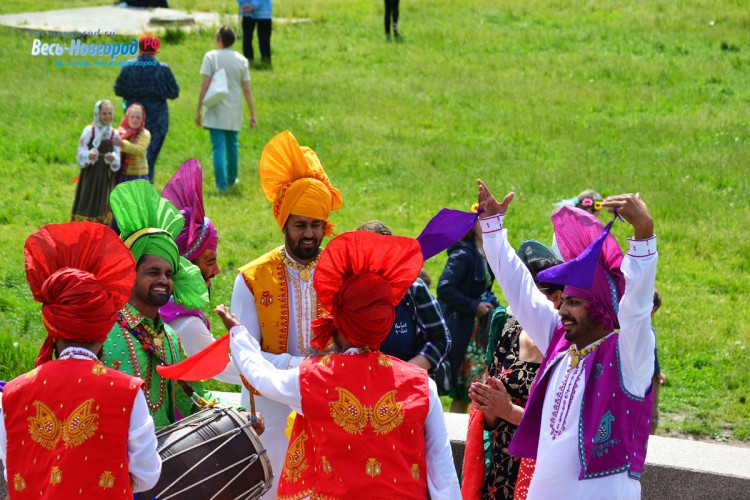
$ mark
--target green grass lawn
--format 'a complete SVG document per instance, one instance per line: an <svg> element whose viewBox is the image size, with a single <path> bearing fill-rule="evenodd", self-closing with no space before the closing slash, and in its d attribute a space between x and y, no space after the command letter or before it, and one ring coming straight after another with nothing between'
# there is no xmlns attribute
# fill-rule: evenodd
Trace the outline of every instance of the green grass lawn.
<svg viewBox="0 0 750 500"><path fill-rule="evenodd" d="M473 0L459 4L445 0L402 1L400 22L404 43L386 43L382 31L382 2L373 0L278 1L276 17L308 18L309 22L273 25L274 70L251 73L259 124L255 131L241 133L240 189L220 198L214 186L208 133L193 124L203 52L213 48L211 29L183 37L163 37L160 58L171 66L181 87L181 98L171 103L170 131L157 165L157 186L163 186L182 161L195 155L204 166L206 209L220 230L219 260L225 272L214 281L213 303L229 302L235 268L283 241L258 184L257 167L263 144L285 128L317 152L332 181L344 194L344 208L331 216L339 231L351 230L368 219L380 218L398 234L415 236L434 213L443 206L467 209L476 199L475 178L482 177L499 195L513 189L518 195L505 222L514 245L528 238L550 241L553 203L591 186L604 194L639 191L654 215L661 250L657 286L665 301L655 319L661 364L669 379L662 391L662 433L750 441L750 328L749 311L750 141L750 45L747 41L750 13L743 1L570 2ZM30 368L44 333L37 304L32 299L24 276L22 247L27 236L42 224L67 221L73 197L77 138L91 120L95 100L108 97L115 102L117 122L123 116L112 90L119 67L56 67L55 58L31 57L31 38L23 32L1 28L0 43L3 47L0 95L0 244L0 378L7 379ZM13 0L0 4L0 14L29 10L28 2ZM171 1L172 6L206 11L214 1ZM428 271L436 280L446 260L443 254L426 263ZM235 1L221 0L215 8L234 15ZM618 224L613 231L624 246L628 228ZM59 2L40 0L33 8L60 8ZM66 6L96 5L100 1L78 0Z"/></svg>

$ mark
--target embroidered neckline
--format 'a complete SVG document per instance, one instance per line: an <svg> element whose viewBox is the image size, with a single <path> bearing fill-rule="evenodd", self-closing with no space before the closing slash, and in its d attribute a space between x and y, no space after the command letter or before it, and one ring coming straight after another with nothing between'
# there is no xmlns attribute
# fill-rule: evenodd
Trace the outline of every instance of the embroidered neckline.
<svg viewBox="0 0 750 500"><path fill-rule="evenodd" d="M306 282L310 279L312 270L314 269L322 253L322 249L319 249L317 255L314 260L313 260L304 266L291 260L287 255L284 247L283 246L279 249L281 261L287 266L298 271L301 279Z"/></svg>

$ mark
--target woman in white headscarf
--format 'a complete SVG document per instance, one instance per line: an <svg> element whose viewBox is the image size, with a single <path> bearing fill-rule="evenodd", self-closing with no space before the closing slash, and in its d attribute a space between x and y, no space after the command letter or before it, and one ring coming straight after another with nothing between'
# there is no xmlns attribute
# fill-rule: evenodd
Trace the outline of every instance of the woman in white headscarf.
<svg viewBox="0 0 750 500"><path fill-rule="evenodd" d="M109 100L101 100L96 103L94 111L94 122L84 128L78 143L77 161L81 169L77 185L71 216L71 221L88 221L101 223L109 225L112 221L112 216L109 205L109 196L115 184L115 174L120 168L120 148L112 143L114 138L119 139L118 132L111 126L113 119L113 106Z"/></svg>

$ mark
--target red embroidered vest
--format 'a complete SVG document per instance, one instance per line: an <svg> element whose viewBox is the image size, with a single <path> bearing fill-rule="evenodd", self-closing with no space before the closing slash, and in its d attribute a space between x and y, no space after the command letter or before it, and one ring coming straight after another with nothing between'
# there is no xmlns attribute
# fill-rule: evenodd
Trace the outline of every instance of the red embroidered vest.
<svg viewBox="0 0 750 500"><path fill-rule="evenodd" d="M48 362L8 383L3 392L3 407L8 444L6 465L10 499L97 498L111 500L116 498L133 499L128 465L127 444L131 411L135 396L144 381L89 360L67 359Z"/></svg>
<svg viewBox="0 0 750 500"><path fill-rule="evenodd" d="M321 498L332 499L427 498L424 424L429 410L429 393L427 372L413 365L377 352L367 352L356 355L333 355L305 360L300 366L300 385L303 416L298 416L293 429L278 488L278 499Z"/></svg>

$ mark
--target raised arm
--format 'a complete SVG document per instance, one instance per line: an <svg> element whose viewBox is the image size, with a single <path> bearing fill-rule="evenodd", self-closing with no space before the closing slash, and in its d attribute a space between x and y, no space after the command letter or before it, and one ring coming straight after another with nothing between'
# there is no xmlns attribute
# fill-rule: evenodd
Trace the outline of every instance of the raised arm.
<svg viewBox="0 0 750 500"><path fill-rule="evenodd" d="M653 220L645 204L637 193L609 197L603 201L603 206L612 210L617 209L619 215L634 227L634 238L629 240L629 249L621 266L626 282L625 291L619 305L618 319L620 324L619 351L624 385L630 392L642 397L651 385L653 374L655 341L651 326L651 312L653 305L654 285L658 258Z"/></svg>
<svg viewBox="0 0 750 500"><path fill-rule="evenodd" d="M513 314L542 352L545 352L555 328L559 321L559 316L553 305L537 287L530 273L507 240L506 230L502 226L503 218L514 196L512 192L505 196L502 203L498 202L484 183L478 179L479 191L479 209L484 211L484 217L480 219L483 235L483 245L487 260L502 289Z"/></svg>

